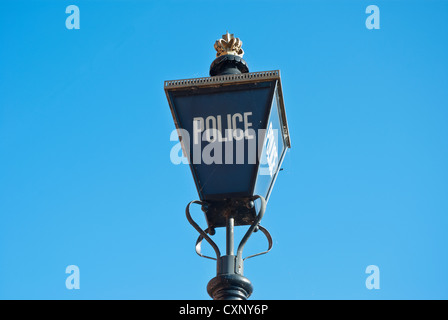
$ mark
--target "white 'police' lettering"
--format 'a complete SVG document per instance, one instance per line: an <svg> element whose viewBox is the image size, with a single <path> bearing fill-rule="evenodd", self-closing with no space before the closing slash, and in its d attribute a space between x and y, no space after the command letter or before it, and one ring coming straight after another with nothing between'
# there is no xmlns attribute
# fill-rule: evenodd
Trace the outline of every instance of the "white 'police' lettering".
<svg viewBox="0 0 448 320"><path fill-rule="evenodd" d="M223 142L235 140L238 141L244 138L247 140L256 138L251 132L252 124L249 120L249 117L252 116L252 112L246 112L242 113L228 114L224 116L219 115L215 116L209 116L204 119L203 117L193 117L193 143L198 144L202 138L200 136L203 132L205 141L207 141L211 143L216 141ZM238 128L241 123L245 129Z"/></svg>

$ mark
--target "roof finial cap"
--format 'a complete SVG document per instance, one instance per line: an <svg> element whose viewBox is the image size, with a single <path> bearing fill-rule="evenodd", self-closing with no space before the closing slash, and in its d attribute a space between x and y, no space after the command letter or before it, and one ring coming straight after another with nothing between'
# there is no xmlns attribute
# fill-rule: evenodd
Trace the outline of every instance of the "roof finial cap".
<svg viewBox="0 0 448 320"><path fill-rule="evenodd" d="M244 53L244 51L242 48L242 41L238 38L234 38L234 34L230 34L227 30L226 34L222 35L222 38L217 40L214 45L214 47L217 52L216 57L219 57L225 55L236 55L242 57L243 57Z"/></svg>

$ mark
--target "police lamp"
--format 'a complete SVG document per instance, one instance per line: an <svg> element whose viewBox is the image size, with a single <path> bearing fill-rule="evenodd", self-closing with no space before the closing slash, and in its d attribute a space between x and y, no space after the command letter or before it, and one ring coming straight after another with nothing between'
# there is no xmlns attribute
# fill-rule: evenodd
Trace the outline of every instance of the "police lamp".
<svg viewBox="0 0 448 320"><path fill-rule="evenodd" d="M187 219L200 234L196 246L196 251L200 256L217 260L217 276L210 281L207 288L208 292L213 299L246 300L253 291L250 281L243 276L243 264L242 249L252 233L259 230L268 238L268 250L257 255L268 252L272 246L272 239L268 231L259 224L263 215L287 149L291 147L282 91L280 71L249 72L247 64L243 58L242 41L228 33L215 42L216 58L210 66L210 77L165 81L164 88L182 147L183 153L187 159L193 176L200 201L192 201L186 208ZM208 227L203 231L191 217L189 210L192 203L200 204ZM226 255L221 255L219 248L210 237L215 234L215 228L226 227ZM250 226L234 254L233 234L234 226ZM216 257L203 256L201 252L201 243L204 238L215 251Z"/></svg>

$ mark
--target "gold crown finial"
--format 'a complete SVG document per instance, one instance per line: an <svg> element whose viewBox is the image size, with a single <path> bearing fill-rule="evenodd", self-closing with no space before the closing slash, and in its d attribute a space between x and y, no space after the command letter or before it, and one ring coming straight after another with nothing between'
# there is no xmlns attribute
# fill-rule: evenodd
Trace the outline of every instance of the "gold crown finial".
<svg viewBox="0 0 448 320"><path fill-rule="evenodd" d="M235 38L233 34L229 34L228 30L225 35L222 35L222 39L220 39L215 42L214 47L217 52L216 56L218 57L224 55L236 55L241 57L245 54L242 48L242 42L239 38Z"/></svg>

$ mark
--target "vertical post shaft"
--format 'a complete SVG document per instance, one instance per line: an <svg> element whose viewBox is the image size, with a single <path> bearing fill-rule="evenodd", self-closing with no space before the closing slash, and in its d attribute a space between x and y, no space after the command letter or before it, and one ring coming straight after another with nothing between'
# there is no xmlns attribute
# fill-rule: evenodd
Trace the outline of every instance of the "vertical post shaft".
<svg viewBox="0 0 448 320"><path fill-rule="evenodd" d="M207 286L207 290L210 296L215 300L247 300L253 291L253 287L250 281L245 277L243 275L242 269L243 265L242 252L245 245L249 238L258 226L266 208L266 203L263 197L259 196L255 196L252 200L261 199L261 205L260 210L256 218L251 225L238 246L236 256L234 253L234 226L235 222L233 217L229 216L226 217L226 255L222 256L218 256L217 263L217 276L210 281Z"/></svg>
<svg viewBox="0 0 448 320"><path fill-rule="evenodd" d="M234 255L234 219L233 217L229 217L227 218L226 227L226 255Z"/></svg>

